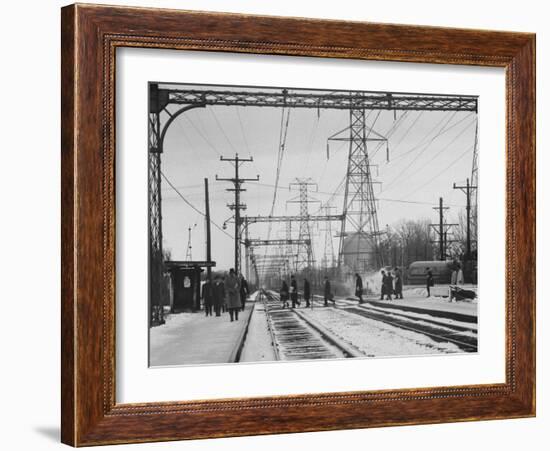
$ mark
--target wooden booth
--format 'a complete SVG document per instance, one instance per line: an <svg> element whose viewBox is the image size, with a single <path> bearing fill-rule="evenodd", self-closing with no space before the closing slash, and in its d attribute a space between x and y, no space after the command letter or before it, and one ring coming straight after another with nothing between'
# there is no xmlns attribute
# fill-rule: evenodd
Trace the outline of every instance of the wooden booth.
<svg viewBox="0 0 550 451"><path fill-rule="evenodd" d="M203 268L214 267L217 263L210 261L165 261L165 270L170 274L171 287L170 292L170 305L172 314L185 311L190 312L198 311L201 307L200 299L201 283L201 275Z"/></svg>

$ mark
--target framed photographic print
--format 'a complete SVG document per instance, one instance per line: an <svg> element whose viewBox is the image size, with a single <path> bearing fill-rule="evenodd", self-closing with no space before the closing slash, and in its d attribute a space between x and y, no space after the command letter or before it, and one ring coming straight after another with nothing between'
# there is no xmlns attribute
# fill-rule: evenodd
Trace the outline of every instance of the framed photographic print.
<svg viewBox="0 0 550 451"><path fill-rule="evenodd" d="M73 4L62 9L62 442L77 446L370 427L534 416L535 406L535 38L533 34Z"/></svg>

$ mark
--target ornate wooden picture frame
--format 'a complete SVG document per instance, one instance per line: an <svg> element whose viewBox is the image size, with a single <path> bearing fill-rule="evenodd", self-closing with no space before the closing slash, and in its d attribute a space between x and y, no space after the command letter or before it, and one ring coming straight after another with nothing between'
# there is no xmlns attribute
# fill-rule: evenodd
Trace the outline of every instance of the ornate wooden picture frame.
<svg viewBox="0 0 550 451"><path fill-rule="evenodd" d="M535 416L535 38L534 34L305 19L87 5L76 5L62 8L62 347L62 442L76 446L157 441L463 421ZM506 69L506 195L506 221L506 382L501 384L460 386L337 393L137 404L117 404L115 397L115 81L116 49L124 47L303 56L499 67Z"/></svg>

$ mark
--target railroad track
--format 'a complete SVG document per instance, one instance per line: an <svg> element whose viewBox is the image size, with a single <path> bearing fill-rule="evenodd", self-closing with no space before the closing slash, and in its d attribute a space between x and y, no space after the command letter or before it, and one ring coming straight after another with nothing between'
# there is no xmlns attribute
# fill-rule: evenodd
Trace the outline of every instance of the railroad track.
<svg viewBox="0 0 550 451"><path fill-rule="evenodd" d="M439 320L415 316L400 312L393 311L389 312L379 308L373 308L363 304L359 304L355 301L343 300L336 300L334 307L374 320L379 321L392 326L429 336L436 342L449 342L455 344L462 350L466 352L477 352L478 346L477 328L453 324L444 323ZM315 295L314 300L315 305L324 305L324 301Z"/></svg>
<svg viewBox="0 0 550 451"><path fill-rule="evenodd" d="M268 291L263 291L262 295L266 311L269 329L277 360L296 360L331 359L362 356L358 351L343 343L327 331L323 330L316 324L297 311L289 308L282 309L278 295Z"/></svg>
<svg viewBox="0 0 550 451"><path fill-rule="evenodd" d="M347 307L345 310L363 317L382 322L395 327L426 335L438 342L449 342L454 344L459 347L462 351L469 352L477 352L478 348L477 339L477 330L466 328L459 326L438 323L420 318L415 318L405 315L374 310L364 306L358 306L356 307ZM466 335L465 332L470 332L472 335Z"/></svg>
<svg viewBox="0 0 550 451"><path fill-rule="evenodd" d="M362 316L371 319L385 323L389 325L428 336L437 342L449 342L458 346L462 351L469 352L477 352L478 346L477 328L464 326L457 324L453 324L445 323L440 320L423 317L414 316L404 312L394 311L386 311L380 308L373 308L363 304L358 304L358 302L345 299L338 299L333 303L329 302L329 306ZM313 304L316 306L324 306L324 301L321 296L313 295Z"/></svg>

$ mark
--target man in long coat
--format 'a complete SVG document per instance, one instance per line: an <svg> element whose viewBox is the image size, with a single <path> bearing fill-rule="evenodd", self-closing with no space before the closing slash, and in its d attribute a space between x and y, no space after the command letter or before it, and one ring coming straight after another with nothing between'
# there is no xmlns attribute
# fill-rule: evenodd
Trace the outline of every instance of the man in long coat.
<svg viewBox="0 0 550 451"><path fill-rule="evenodd" d="M225 289L224 284L221 279L220 276L216 276L214 284L214 309L217 317L221 316L221 309L224 304L225 300Z"/></svg>
<svg viewBox="0 0 550 451"><path fill-rule="evenodd" d="M386 296L386 299L391 300L391 296L393 291L393 279L389 273L389 270L387 274L386 271L382 270L381 272L382 276L381 296L380 300L384 300L384 296Z"/></svg>
<svg viewBox="0 0 550 451"><path fill-rule="evenodd" d="M212 316L212 311L214 300L214 288L212 283L208 278L204 283L202 287L202 295L201 295L203 302L206 316Z"/></svg>
<svg viewBox="0 0 550 451"><path fill-rule="evenodd" d="M384 284L385 284L385 290L388 300L392 300L393 286L393 278L390 272L391 271L387 271Z"/></svg>
<svg viewBox="0 0 550 451"><path fill-rule="evenodd" d="M291 276L290 291L290 297L292 304L292 308L296 308L296 306L298 302L298 293L297 282L294 275Z"/></svg>
<svg viewBox="0 0 550 451"><path fill-rule="evenodd" d="M398 299L403 299L403 292L402 294L403 286L403 281L401 271L398 267L395 267L394 272L394 285L395 287L394 292L397 300Z"/></svg>
<svg viewBox="0 0 550 451"><path fill-rule="evenodd" d="M240 294L240 283L239 279L235 273L235 269L231 268L229 274L225 280L225 291L227 308L229 312L231 321L238 320L238 313L241 307Z"/></svg>
<svg viewBox="0 0 550 451"><path fill-rule="evenodd" d="M243 275L242 277L241 275L240 286L240 295L242 307L242 311L244 311L247 298L249 294L249 290L247 282Z"/></svg>
<svg viewBox="0 0 550 451"><path fill-rule="evenodd" d="M356 279L355 294L355 296L359 298L359 302L363 304L363 297L362 299L363 291L363 282L361 277L357 272L355 275Z"/></svg>
<svg viewBox="0 0 550 451"><path fill-rule="evenodd" d="M335 303L332 292L331 291L331 285L327 275L326 277L325 275L324 290L324 305L328 307L328 300L334 301L332 302Z"/></svg>
<svg viewBox="0 0 550 451"><path fill-rule="evenodd" d="M433 274L430 267L427 267L426 270L426 281L427 297L430 297L431 295L430 288L434 286L434 281Z"/></svg>
<svg viewBox="0 0 550 451"><path fill-rule="evenodd" d="M310 282L305 277L304 282L303 295L306 303L306 307L310 307L311 291Z"/></svg>
<svg viewBox="0 0 550 451"><path fill-rule="evenodd" d="M283 309L288 307L289 289L286 281L284 280L283 279L280 291L280 299L282 303L282 307Z"/></svg>

